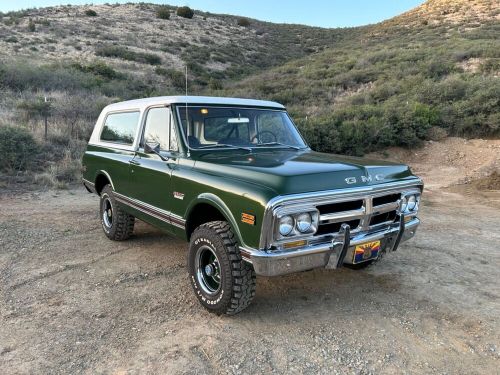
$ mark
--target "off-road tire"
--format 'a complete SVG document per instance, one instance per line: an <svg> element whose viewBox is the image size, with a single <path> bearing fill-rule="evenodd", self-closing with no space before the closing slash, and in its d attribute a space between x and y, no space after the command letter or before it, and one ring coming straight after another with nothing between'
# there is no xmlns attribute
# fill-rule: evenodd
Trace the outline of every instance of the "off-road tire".
<svg viewBox="0 0 500 375"><path fill-rule="evenodd" d="M116 201L111 185L107 184L102 190L100 196L100 217L103 230L106 236L110 239L116 241L122 241L127 239L132 235L134 227L135 217L125 212ZM105 221L104 214L105 207L108 203L109 202L112 212L112 221L109 226Z"/></svg>
<svg viewBox="0 0 500 375"><path fill-rule="evenodd" d="M214 221L203 224L196 228L191 237L189 246L188 261L189 278L196 296L204 307L208 310L219 315L225 314L230 315L236 314L247 308L255 295L256 283L256 276L252 265L242 260L238 244L229 224L224 221ZM220 278L219 289L209 294L200 283L197 273L197 263L196 259L201 249L207 249L215 254L219 267Z"/></svg>

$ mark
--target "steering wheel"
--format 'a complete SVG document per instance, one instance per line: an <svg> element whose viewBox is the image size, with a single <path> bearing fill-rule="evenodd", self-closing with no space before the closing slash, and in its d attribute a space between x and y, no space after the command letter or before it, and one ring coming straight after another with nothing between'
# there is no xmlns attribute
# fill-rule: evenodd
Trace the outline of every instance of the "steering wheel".
<svg viewBox="0 0 500 375"><path fill-rule="evenodd" d="M254 140L257 139L260 141L262 141L261 136L266 133L271 135L274 139L273 143L274 142L278 142L278 138L277 138L276 134L271 131L267 130L262 131L254 135L250 141L252 144ZM268 143L266 142L260 142L263 143Z"/></svg>

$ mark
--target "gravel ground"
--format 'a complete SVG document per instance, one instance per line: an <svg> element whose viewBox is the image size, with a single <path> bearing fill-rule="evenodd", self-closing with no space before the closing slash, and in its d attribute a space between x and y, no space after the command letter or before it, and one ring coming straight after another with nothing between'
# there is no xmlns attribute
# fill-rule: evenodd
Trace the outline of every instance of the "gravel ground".
<svg viewBox="0 0 500 375"><path fill-rule="evenodd" d="M337 271L317 270L276 278L258 278L256 299L248 309L234 317L219 317L206 312L198 303L187 280L185 243L167 236L139 221L132 239L121 243L109 241L101 231L97 214L98 199L79 188L70 191L32 193L0 198L0 373L5 374L30 373L101 373L124 374L147 373L190 373L205 374L228 373L345 373L490 374L499 373L500 250L500 193L472 194L447 189L427 191L422 212L423 223L416 237L372 267L359 271L344 269Z"/></svg>

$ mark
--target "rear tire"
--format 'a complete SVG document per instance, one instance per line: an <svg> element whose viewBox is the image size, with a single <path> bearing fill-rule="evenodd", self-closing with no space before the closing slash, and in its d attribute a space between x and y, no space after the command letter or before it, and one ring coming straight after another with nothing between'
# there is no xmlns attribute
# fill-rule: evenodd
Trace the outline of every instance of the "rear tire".
<svg viewBox="0 0 500 375"><path fill-rule="evenodd" d="M196 228L191 237L188 258L188 265L190 280L195 294L202 305L211 312L218 314L234 315L247 308L255 295L256 283L256 277L253 266L242 260L238 244L229 224L224 221L214 221L203 224Z"/></svg>
<svg viewBox="0 0 500 375"><path fill-rule="evenodd" d="M108 184L103 189L100 196L100 213L101 223L104 233L110 240L121 241L128 239L132 235L134 227L135 219L133 216L127 213L118 205L114 196L112 187Z"/></svg>

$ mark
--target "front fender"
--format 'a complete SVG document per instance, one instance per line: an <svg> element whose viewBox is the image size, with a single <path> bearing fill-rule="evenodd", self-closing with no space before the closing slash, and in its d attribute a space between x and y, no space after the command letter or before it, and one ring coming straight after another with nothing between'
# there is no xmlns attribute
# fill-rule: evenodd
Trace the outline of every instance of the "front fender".
<svg viewBox="0 0 500 375"><path fill-rule="evenodd" d="M195 199L191 201L186 211L186 218L190 217L191 212L198 204L202 203L206 203L219 210L221 213L230 224L232 228L234 233L237 237L239 243L244 244L240 229L237 222L228 206L226 204L220 197L215 194L211 193L201 193Z"/></svg>

